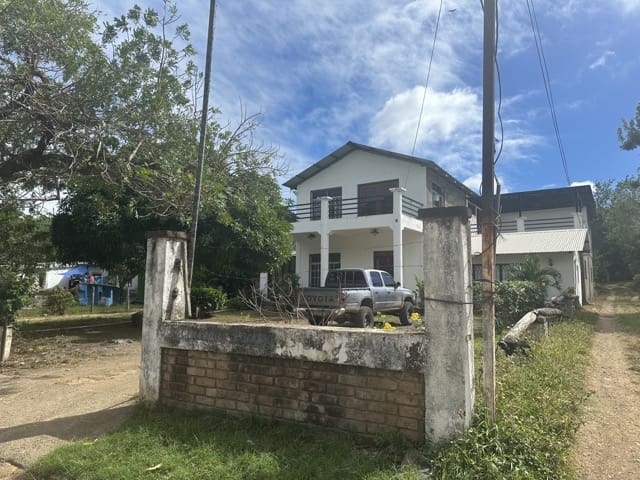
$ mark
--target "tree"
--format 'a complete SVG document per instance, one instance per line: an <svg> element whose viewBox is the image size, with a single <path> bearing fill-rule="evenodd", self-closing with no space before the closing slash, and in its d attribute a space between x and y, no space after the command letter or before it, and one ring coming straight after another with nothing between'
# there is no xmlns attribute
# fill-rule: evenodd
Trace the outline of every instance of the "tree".
<svg viewBox="0 0 640 480"><path fill-rule="evenodd" d="M624 119L622 121L622 127L618 128L618 135L621 147L625 150L632 150L640 146L640 102L636 107L635 118L628 121Z"/></svg>
<svg viewBox="0 0 640 480"><path fill-rule="evenodd" d="M51 228L51 236L56 252L56 258L63 263L74 263L80 261L97 264L109 270L112 275L118 275L123 283L144 271L145 255L145 232L151 230L185 228L171 218L160 218L149 214L144 202L133 192L126 188L118 188L94 178L76 186L62 202L59 211L53 218Z"/></svg>
<svg viewBox="0 0 640 480"><path fill-rule="evenodd" d="M615 280L628 280L635 274L640 273L640 169L636 177L628 177L614 184L611 180L597 184L596 193L597 217L593 227L593 239L596 252L595 263L597 268L596 272L599 279L608 281Z"/></svg>
<svg viewBox="0 0 640 480"><path fill-rule="evenodd" d="M510 280L528 281L545 286L549 285L559 290L561 277L559 271L552 267L543 267L540 263L539 257L530 255L526 257L525 261L520 264L514 264L509 269L508 275Z"/></svg>
<svg viewBox="0 0 640 480"><path fill-rule="evenodd" d="M14 186L46 196L71 188L80 177L97 176L109 183L124 185L149 200L147 206L154 214L174 217L188 223L191 209L200 114L196 105L200 86L200 75L192 59L195 52L189 41L188 25L180 23L176 7L170 0L163 0L163 11L143 10L137 5L101 28L82 0L37 0L26 2L0 1L0 11L7 12L0 23L0 85L4 94L0 104L0 186ZM244 116L236 129L227 129L212 120L216 110L211 110L207 142L209 148L206 160L211 167L210 174L232 174L238 168L272 172L278 168L274 149L253 142L252 134L257 126L256 117ZM217 196L218 190L207 191L205 185L203 195Z"/></svg>

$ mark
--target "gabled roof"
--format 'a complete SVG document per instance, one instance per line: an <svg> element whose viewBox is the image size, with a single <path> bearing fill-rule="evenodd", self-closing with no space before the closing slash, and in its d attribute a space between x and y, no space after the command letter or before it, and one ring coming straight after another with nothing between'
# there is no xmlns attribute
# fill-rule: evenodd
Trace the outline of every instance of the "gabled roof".
<svg viewBox="0 0 640 480"><path fill-rule="evenodd" d="M575 207L579 209L586 207L590 218L594 218L595 214L595 202L590 185L577 186L509 193L503 194L500 197L501 211L505 213L510 212L518 212L569 207Z"/></svg>
<svg viewBox="0 0 640 480"><path fill-rule="evenodd" d="M284 183L283 185L292 189L297 188L299 184L332 165L354 151L359 150L383 156L410 162L425 166L433 170L465 192L467 196L472 198L475 202L479 202L479 196L474 192L443 169L434 162L430 160L377 148L349 141L344 145L301 172Z"/></svg>
<svg viewBox="0 0 640 480"><path fill-rule="evenodd" d="M509 254L527 254L542 253L579 252L584 251L587 238L587 229L566 229L562 230L532 231L524 232L503 233L498 236L496 247L496 255ZM482 235L472 235L472 254L477 255L481 253L482 249Z"/></svg>

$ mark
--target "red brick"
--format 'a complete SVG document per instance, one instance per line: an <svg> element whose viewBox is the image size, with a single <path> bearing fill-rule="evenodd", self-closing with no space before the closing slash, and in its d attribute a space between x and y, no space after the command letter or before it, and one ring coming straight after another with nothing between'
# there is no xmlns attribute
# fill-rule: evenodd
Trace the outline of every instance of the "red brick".
<svg viewBox="0 0 640 480"><path fill-rule="evenodd" d="M260 375L251 375L251 382L254 383L262 385L272 385L273 383L273 377L266 376Z"/></svg>
<svg viewBox="0 0 640 480"><path fill-rule="evenodd" d="M207 388L205 394L206 396L215 398L216 396L217 398L217 389L213 388Z"/></svg>
<svg viewBox="0 0 640 480"><path fill-rule="evenodd" d="M236 387L238 391L245 392L252 394L254 394L259 392L259 387L260 386L249 383L238 383Z"/></svg>
<svg viewBox="0 0 640 480"><path fill-rule="evenodd" d="M313 392L324 392L326 389L326 387L323 383L306 380L302 382L302 388L305 390Z"/></svg>
<svg viewBox="0 0 640 480"><path fill-rule="evenodd" d="M197 376L205 376L205 369L200 367L188 367L187 369L187 373L188 375Z"/></svg>
<svg viewBox="0 0 640 480"><path fill-rule="evenodd" d="M189 393L197 395L204 395L205 393L205 388L197 385L188 385L186 390Z"/></svg>
<svg viewBox="0 0 640 480"><path fill-rule="evenodd" d="M338 397L333 395L329 395L320 393L312 393L311 398L312 403L318 403L324 405L337 405L338 401Z"/></svg>
<svg viewBox="0 0 640 480"><path fill-rule="evenodd" d="M243 373L230 373L228 377L229 380L240 383L250 383L252 382L251 375Z"/></svg>
<svg viewBox="0 0 640 480"><path fill-rule="evenodd" d="M311 379L321 381L325 383L330 383L334 384L338 382L338 375L337 373L318 371L311 371Z"/></svg>
<svg viewBox="0 0 640 480"><path fill-rule="evenodd" d="M217 398L215 400L215 407L218 408L228 410L234 410L236 407L236 402L233 400Z"/></svg>
<svg viewBox="0 0 640 480"><path fill-rule="evenodd" d="M207 377L195 377L195 384L198 385L205 387L215 387L215 379Z"/></svg>
<svg viewBox="0 0 640 480"><path fill-rule="evenodd" d="M285 398L278 397L273 399L273 406L278 407L290 409L296 409L300 406L297 400Z"/></svg>
<svg viewBox="0 0 640 480"><path fill-rule="evenodd" d="M264 405L259 405L258 410L259 413L266 416L277 417L281 417L282 415L282 409Z"/></svg>
<svg viewBox="0 0 640 480"><path fill-rule="evenodd" d="M274 403L274 398L270 396L266 395L256 395L255 399L255 403L259 405L263 405L272 406Z"/></svg>
<svg viewBox="0 0 640 480"><path fill-rule="evenodd" d="M380 377L367 377L367 386L371 388L382 390L388 390L395 391L397 387L397 382L388 378Z"/></svg>
<svg viewBox="0 0 640 480"><path fill-rule="evenodd" d="M397 388L398 392L414 393L418 394L424 392L424 387L422 382L399 381L397 384Z"/></svg>
<svg viewBox="0 0 640 480"><path fill-rule="evenodd" d="M377 401L385 401L386 397L386 393L385 391L366 389L356 389L355 394L356 398L359 398L364 400Z"/></svg>
<svg viewBox="0 0 640 480"><path fill-rule="evenodd" d="M326 385L326 393L339 396L355 396L355 391L354 387L350 386L330 384Z"/></svg>
<svg viewBox="0 0 640 480"><path fill-rule="evenodd" d="M200 395L196 395L195 397L195 401L197 404L211 407L215 405L215 399L210 397Z"/></svg>
<svg viewBox="0 0 640 480"><path fill-rule="evenodd" d="M396 404L392 403L382 402L368 402L367 407L369 411L382 413L392 415L398 415L399 408Z"/></svg>
<svg viewBox="0 0 640 480"><path fill-rule="evenodd" d="M274 379L274 381L275 385L286 388L295 389L299 388L299 381L296 379L289 378L285 377L278 377Z"/></svg>
<svg viewBox="0 0 640 480"><path fill-rule="evenodd" d="M206 371L206 376L209 377L219 379L227 379L230 375L228 371L224 370L220 370L216 368L208 368Z"/></svg>
<svg viewBox="0 0 640 480"><path fill-rule="evenodd" d="M216 388L234 391L237 387L237 383L232 381L219 379L217 380L216 381Z"/></svg>
<svg viewBox="0 0 640 480"><path fill-rule="evenodd" d="M407 430L417 431L421 430L419 427L421 422L419 420L400 417L396 417L396 426L403 429L409 429Z"/></svg>
<svg viewBox="0 0 640 480"><path fill-rule="evenodd" d="M300 379L308 379L310 376L311 372L306 370L302 370L298 368L285 368L284 372L284 376L285 376L289 378Z"/></svg>
<svg viewBox="0 0 640 480"><path fill-rule="evenodd" d="M216 360L216 361L215 365L217 369L222 370L234 371L238 371L238 365L229 361L228 359L223 359L221 360Z"/></svg>
<svg viewBox="0 0 640 480"><path fill-rule="evenodd" d="M351 375L338 375L338 382L341 384L355 386L365 386L367 381L366 377L357 376Z"/></svg>
<svg viewBox="0 0 640 480"><path fill-rule="evenodd" d="M415 406L419 406L421 402L422 397L416 394L413 394L401 392L387 392L386 397L389 402L397 403L398 405Z"/></svg>
<svg viewBox="0 0 640 480"><path fill-rule="evenodd" d="M424 410L419 407L399 406L398 411L399 416L407 418L418 419L424 419Z"/></svg>
<svg viewBox="0 0 640 480"><path fill-rule="evenodd" d="M358 409L366 408L367 402L361 399L353 397L340 397L338 400L338 404L345 407L349 408Z"/></svg>

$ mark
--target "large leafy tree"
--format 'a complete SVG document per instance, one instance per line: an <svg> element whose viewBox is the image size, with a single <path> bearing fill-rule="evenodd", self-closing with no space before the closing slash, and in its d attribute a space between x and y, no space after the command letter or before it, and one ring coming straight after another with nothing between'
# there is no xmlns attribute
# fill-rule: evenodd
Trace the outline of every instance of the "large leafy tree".
<svg viewBox="0 0 640 480"><path fill-rule="evenodd" d="M618 135L621 147L626 150L631 150L640 146L640 102L636 107L635 118L628 120L622 119L622 125L618 130Z"/></svg>
<svg viewBox="0 0 640 480"><path fill-rule="evenodd" d="M128 12L101 26L82 0L35 0L28 2L0 1L0 84L5 95L0 99L0 186L33 193L38 197L69 195L53 224L55 246L62 260L92 260L126 276L132 274L144 260L142 231L162 223L189 227L193 195L200 115L197 107L202 79L192 59L195 52L189 41L190 34L171 0L164 0L159 11L134 6ZM202 197L204 228L217 238L204 238L199 258L209 269L252 271L273 266L289 255L289 231L274 175L282 170L276 150L253 141L257 125L256 116L244 116L235 129L218 124L214 108L209 112ZM210 257L226 250L235 253L219 257L236 265L211 262Z"/></svg>
<svg viewBox="0 0 640 480"><path fill-rule="evenodd" d="M594 223L593 238L596 249L596 264L598 277L602 280L622 280L629 279L632 275L640 273L640 170L636 177L628 177L614 184L612 181L598 183L596 190L597 219Z"/></svg>
<svg viewBox="0 0 640 480"><path fill-rule="evenodd" d="M86 176L99 176L103 181L126 186L148 200L148 208L158 215L172 216L188 222L191 209L200 114L197 105L201 77L192 59L195 52L189 41L190 34L187 25L180 23L176 7L168 0L163 1L163 10L143 9L137 5L101 28L82 0L35 0L28 2L0 1L0 85L4 94L0 102L0 186L12 186L46 195L73 187L76 180ZM218 177L232 175L245 168L273 173L279 166L273 149L252 143L252 135L256 126L254 117L243 118L236 130L228 130L215 122L212 109L209 123L207 160L210 176L203 193L216 201Z"/></svg>

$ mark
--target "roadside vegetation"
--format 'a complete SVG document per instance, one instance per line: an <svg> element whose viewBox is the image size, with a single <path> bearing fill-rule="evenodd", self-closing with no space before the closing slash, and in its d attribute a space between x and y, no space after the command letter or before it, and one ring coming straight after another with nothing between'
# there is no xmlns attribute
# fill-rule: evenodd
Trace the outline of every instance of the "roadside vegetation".
<svg viewBox="0 0 640 480"><path fill-rule="evenodd" d="M429 478L442 479L574 479L567 452L580 422L581 407L587 396L584 381L595 314L582 311L577 320L556 325L548 338L532 346L527 355L507 358L501 352L498 356L498 412L496 425L490 426L485 420L479 391L476 423L464 436L439 446L414 446L393 435L363 439L345 433L248 417L238 418L210 412L188 411L163 407L152 408L141 406L127 424L105 437L64 447L43 458L27 472L27 478L106 479L170 478L175 479L206 478L229 479L333 479L404 480Z"/></svg>

